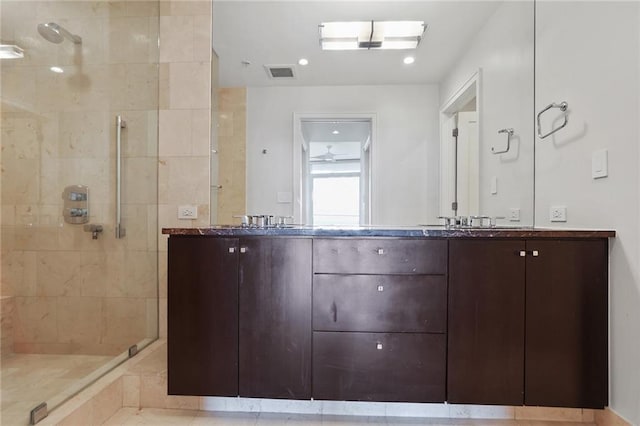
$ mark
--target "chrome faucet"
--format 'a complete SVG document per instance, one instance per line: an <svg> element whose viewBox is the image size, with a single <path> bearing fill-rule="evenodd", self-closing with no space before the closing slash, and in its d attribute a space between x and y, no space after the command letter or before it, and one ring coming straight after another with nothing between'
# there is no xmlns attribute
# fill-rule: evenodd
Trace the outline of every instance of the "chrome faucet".
<svg viewBox="0 0 640 426"><path fill-rule="evenodd" d="M505 219L505 217L499 216L475 215L471 215L467 216L440 216L437 218L445 220L445 228L449 229L452 228L491 228L495 227L498 219Z"/></svg>

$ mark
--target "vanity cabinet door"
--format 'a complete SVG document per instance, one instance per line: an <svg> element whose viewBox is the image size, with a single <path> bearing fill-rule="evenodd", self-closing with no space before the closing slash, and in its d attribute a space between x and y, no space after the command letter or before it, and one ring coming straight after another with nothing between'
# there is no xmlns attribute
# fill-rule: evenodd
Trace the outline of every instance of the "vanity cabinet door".
<svg viewBox="0 0 640 426"><path fill-rule="evenodd" d="M602 408L607 404L608 308L608 244L607 240L527 241L526 296L526 328L525 405L597 408Z"/></svg>
<svg viewBox="0 0 640 426"><path fill-rule="evenodd" d="M465 403L515 405L523 405L524 378L525 258L520 256L525 249L524 240L450 240L449 246L448 377L448 403Z"/></svg>
<svg viewBox="0 0 640 426"><path fill-rule="evenodd" d="M238 396L238 239L220 238L170 236L168 245L168 394L173 395Z"/></svg>
<svg viewBox="0 0 640 426"><path fill-rule="evenodd" d="M239 289L240 294L239 373L239 396L270 398L311 399L311 330L312 240L301 238L277 238L259 237L240 239Z"/></svg>

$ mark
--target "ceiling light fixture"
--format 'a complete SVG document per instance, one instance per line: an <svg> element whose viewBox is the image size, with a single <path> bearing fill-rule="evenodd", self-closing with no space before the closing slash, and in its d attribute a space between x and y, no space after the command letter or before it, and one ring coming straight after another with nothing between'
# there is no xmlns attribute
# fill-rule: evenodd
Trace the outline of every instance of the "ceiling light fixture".
<svg viewBox="0 0 640 426"><path fill-rule="evenodd" d="M408 56L403 59L404 64L405 64L409 65L414 63L415 62L415 58L412 56Z"/></svg>
<svg viewBox="0 0 640 426"><path fill-rule="evenodd" d="M55 66L51 67L50 66L50 70L53 72L58 73L62 73L65 71L62 68Z"/></svg>
<svg viewBox="0 0 640 426"><path fill-rule="evenodd" d="M319 24L320 43L323 50L396 49L416 49L426 28L424 21L356 21L354 22L328 22Z"/></svg>
<svg viewBox="0 0 640 426"><path fill-rule="evenodd" d="M333 129L332 134L337 135L340 133L338 130L334 130Z"/></svg>
<svg viewBox="0 0 640 426"><path fill-rule="evenodd" d="M14 45L0 44L0 59L18 59L24 57L24 50L18 46Z"/></svg>
<svg viewBox="0 0 640 426"><path fill-rule="evenodd" d="M300 60L299 58L298 64L302 66L304 66L308 65L309 61L305 58L301 58Z"/></svg>

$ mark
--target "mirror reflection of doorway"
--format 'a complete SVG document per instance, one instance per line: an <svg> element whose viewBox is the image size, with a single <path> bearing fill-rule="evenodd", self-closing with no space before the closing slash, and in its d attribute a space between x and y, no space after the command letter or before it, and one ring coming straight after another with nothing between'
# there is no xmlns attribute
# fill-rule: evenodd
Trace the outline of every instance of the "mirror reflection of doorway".
<svg viewBox="0 0 640 426"><path fill-rule="evenodd" d="M479 104L479 71L453 96L441 111L441 130L440 209L440 216L468 216L480 214L480 156Z"/></svg>
<svg viewBox="0 0 640 426"><path fill-rule="evenodd" d="M365 225L370 223L369 190L371 135L372 121L367 119L324 119L320 120L302 119L300 126L303 142L302 156L301 160L302 214L305 223L316 226L338 225L347 226Z"/></svg>

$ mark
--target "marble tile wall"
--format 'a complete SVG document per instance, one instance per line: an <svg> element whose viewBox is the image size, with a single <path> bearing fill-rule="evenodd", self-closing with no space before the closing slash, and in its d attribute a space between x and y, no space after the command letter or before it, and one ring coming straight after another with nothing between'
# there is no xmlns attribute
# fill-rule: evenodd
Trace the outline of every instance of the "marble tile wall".
<svg viewBox="0 0 640 426"><path fill-rule="evenodd" d="M0 297L0 358L13 352L13 324L14 302L14 298L10 296L8 297Z"/></svg>
<svg viewBox="0 0 640 426"><path fill-rule="evenodd" d="M217 209L217 223L222 224L241 223L234 216L247 214L246 205L246 88L219 88L218 93L219 101L218 122L219 159L218 166L218 182L223 188L218 192Z"/></svg>
<svg viewBox="0 0 640 426"><path fill-rule="evenodd" d="M206 0L200 1L176 1L160 2L160 31L159 160L158 172L159 186L159 227L196 227L210 225L210 165L212 102L211 89L212 85L211 72L212 51L211 46L211 2ZM160 336L166 336L167 288L166 274L167 262L167 236L159 235L159 314ZM177 220L177 207L184 204L197 205L198 218L194 220Z"/></svg>
<svg viewBox="0 0 640 426"><path fill-rule="evenodd" d="M159 1L3 1L1 5L1 40L12 40L26 51L23 59L2 62L2 108L0 140L2 145L1 206L2 244L0 256L1 270L0 294L13 297L13 348L16 352L100 354L114 354L143 339L157 334L157 182L159 78L157 45L160 7ZM68 225L62 218L62 190L73 183L90 187L90 222L104 225L104 231L96 241L78 225ZM115 161L115 117L120 113L128 123L123 133L123 223L128 232L125 239L117 240L114 235ZM36 29L41 22L56 22L82 37L82 45L70 43L52 44L39 35ZM64 73L51 72L51 66L61 67Z"/></svg>

